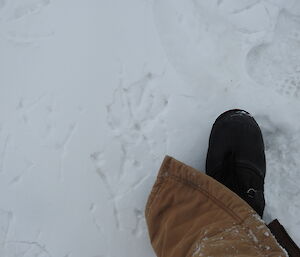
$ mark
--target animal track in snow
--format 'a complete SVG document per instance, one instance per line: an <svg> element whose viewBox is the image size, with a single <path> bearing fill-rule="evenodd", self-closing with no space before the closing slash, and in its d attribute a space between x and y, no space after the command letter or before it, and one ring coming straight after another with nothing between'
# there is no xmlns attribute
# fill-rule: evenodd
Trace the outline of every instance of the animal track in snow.
<svg viewBox="0 0 300 257"><path fill-rule="evenodd" d="M6 241L6 245L7 251L6 249L7 254L4 256L13 257L17 256L28 257L51 257L51 255L46 248L46 247L35 241L8 241L7 243Z"/></svg>
<svg viewBox="0 0 300 257"><path fill-rule="evenodd" d="M139 80L133 83L128 87L122 87L122 85L115 90L112 103L107 106L107 121L109 126L117 135L124 134L124 130L128 134L132 134L132 138L135 138L136 134L140 134L144 127L154 122L159 115L164 109L168 103L168 99L164 95L157 94L157 90L155 91L151 90L150 87L151 80L155 79L158 76L149 73Z"/></svg>
<svg viewBox="0 0 300 257"><path fill-rule="evenodd" d="M263 43L251 49L247 55L246 64L248 74L259 84L273 88L279 93L283 95L298 98L300 97L300 17L293 15L284 9L280 14L278 20L275 30L273 41L268 43Z"/></svg>
<svg viewBox="0 0 300 257"><path fill-rule="evenodd" d="M155 146L154 137L158 135L158 141L165 143L166 141L166 135L162 120L160 116L168 105L168 98L160 93L158 89L153 88L152 81L158 78L160 76L149 73L139 80L131 84L127 87L123 87L122 85L115 90L112 103L107 106L107 124L112 130L116 138L121 144L121 154L122 156L120 174L121 180L123 176L126 164L130 157L127 152L132 152L133 148L142 142L147 144L150 148L150 152L154 144ZM138 161L133 158L131 161L135 167Z"/></svg>
<svg viewBox="0 0 300 257"><path fill-rule="evenodd" d="M66 135L62 142L56 146L57 148L61 150L59 161L59 180L62 181L64 180L64 160L65 158L68 145L73 137L77 127L77 123L71 123L69 127Z"/></svg>
<svg viewBox="0 0 300 257"><path fill-rule="evenodd" d="M24 175L36 166L32 163L33 162L28 161L27 166L20 172L12 178L9 184L11 185L15 185L21 182L23 177L26 176Z"/></svg>
<svg viewBox="0 0 300 257"><path fill-rule="evenodd" d="M7 240L9 229L12 217L12 213L7 211L3 210L0 209L0 254L1 256L5 256L4 254L4 250L5 244Z"/></svg>
<svg viewBox="0 0 300 257"><path fill-rule="evenodd" d="M96 171L103 183L109 195L109 198L112 199L115 197L113 190L111 187L106 174L104 170L103 172L103 166L105 162L104 161L103 152L96 152L90 155L91 158L95 164L96 168Z"/></svg>
<svg viewBox="0 0 300 257"><path fill-rule="evenodd" d="M5 139L3 146L3 147L0 157L0 173L4 171L5 160L6 152L7 154L7 149L9 142L10 136L7 136Z"/></svg>
<svg viewBox="0 0 300 257"><path fill-rule="evenodd" d="M142 163L148 162L153 163L154 152L159 144L161 149L165 149L166 135L162 115L168 104L168 98L159 91L155 86L155 81L159 76L148 73L139 80L127 86L121 84L114 92L112 102L107 105L107 123L113 134L113 139L110 145L99 151L91 154L91 159L95 165L96 171L107 191L108 197L112 204L112 209L115 220L116 229L129 229L131 234L135 236L140 236L144 231L141 227L141 215L139 210L143 207L136 205L132 208L137 211L128 214L127 210L122 208L123 204L121 200L127 197L134 191L138 190L149 177L149 173L144 170ZM123 227L121 223L125 219L134 219L132 216L136 217L136 223L133 222L129 227ZM115 155L113 163L108 164L104 161L108 159Z"/></svg>
<svg viewBox="0 0 300 257"><path fill-rule="evenodd" d="M116 228L119 229L120 227L120 221L119 214L117 206L117 202L116 199L117 195L113 187L114 183L112 179L107 176L107 169L105 169L104 165L105 163L104 158L103 151L99 152L92 153L90 157L94 164L96 169L96 171L105 187L108 194L109 199L112 203L112 209L115 221ZM93 221L95 222L97 219L93 214ZM97 229L99 229L99 225L96 225Z"/></svg>
<svg viewBox="0 0 300 257"><path fill-rule="evenodd" d="M0 209L0 256L11 257L21 256L24 257L51 257L51 254L47 250L45 246L41 245L38 241L22 240L15 241L9 240L9 232L13 216L12 212ZM38 234L37 238L40 236Z"/></svg>
<svg viewBox="0 0 300 257"><path fill-rule="evenodd" d="M145 230L143 225L144 225L145 220L144 219L144 215L143 211L140 210L136 208L135 207L134 211L136 218L136 225L134 229L132 230L132 234L135 236L141 236Z"/></svg>

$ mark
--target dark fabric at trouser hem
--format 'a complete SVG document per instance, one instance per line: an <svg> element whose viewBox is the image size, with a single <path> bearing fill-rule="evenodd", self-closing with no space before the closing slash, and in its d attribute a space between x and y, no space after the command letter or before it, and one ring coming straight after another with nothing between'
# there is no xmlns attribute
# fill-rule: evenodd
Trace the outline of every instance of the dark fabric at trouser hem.
<svg viewBox="0 0 300 257"><path fill-rule="evenodd" d="M275 220L271 222L268 226L268 227L275 237L279 243L288 253L290 257L300 257L300 250L298 246L296 244L291 238L288 234L285 229L279 222L276 218Z"/></svg>

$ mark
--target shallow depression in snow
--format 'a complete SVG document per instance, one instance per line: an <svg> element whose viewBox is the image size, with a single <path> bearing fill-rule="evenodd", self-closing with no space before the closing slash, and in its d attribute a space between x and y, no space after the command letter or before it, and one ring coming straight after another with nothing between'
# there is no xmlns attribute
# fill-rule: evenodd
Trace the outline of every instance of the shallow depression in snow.
<svg viewBox="0 0 300 257"><path fill-rule="evenodd" d="M300 244L299 189L300 122L297 118L300 113L300 65L300 3L295 0L190 0L108 1L0 0L0 72L0 256L11 257L28 256L82 257L155 256L149 242L144 214L144 207L164 155L168 154L204 172L209 131L214 120L221 112L231 108L247 109L257 120L264 135L267 163L265 220L279 219L298 244ZM194 250L199 256L201 245Z"/></svg>

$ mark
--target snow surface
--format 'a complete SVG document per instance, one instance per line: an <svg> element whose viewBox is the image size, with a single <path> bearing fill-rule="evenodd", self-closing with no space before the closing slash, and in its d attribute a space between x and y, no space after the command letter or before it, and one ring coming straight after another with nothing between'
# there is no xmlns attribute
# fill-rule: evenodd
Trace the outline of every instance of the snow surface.
<svg viewBox="0 0 300 257"><path fill-rule="evenodd" d="M214 119L225 110L238 107L245 109L253 114L262 128L265 137L267 161L266 194L267 205L264 218L267 222L277 217L299 245L300 243L300 157L300 1L294 0L126 0L95 1L91 0L0 0L0 257L120 257L153 257L143 214L145 203L164 155L168 154L200 170L204 170L209 132Z"/></svg>

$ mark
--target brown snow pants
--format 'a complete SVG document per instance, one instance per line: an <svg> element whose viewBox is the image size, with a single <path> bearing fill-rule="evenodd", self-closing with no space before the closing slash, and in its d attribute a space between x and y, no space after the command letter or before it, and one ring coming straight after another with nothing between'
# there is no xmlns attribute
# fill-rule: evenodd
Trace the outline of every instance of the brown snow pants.
<svg viewBox="0 0 300 257"><path fill-rule="evenodd" d="M190 257L194 256L229 257L233 256L240 257L252 256L271 257L287 256L286 252L278 243L268 228L251 207L243 200L227 188L212 178L170 157L166 156L160 169L158 176L148 200L145 212L151 242L155 252L158 257Z"/></svg>

